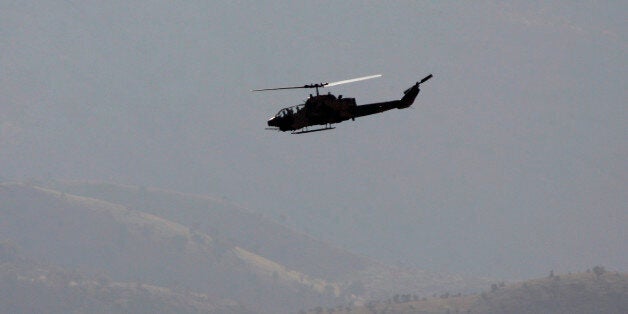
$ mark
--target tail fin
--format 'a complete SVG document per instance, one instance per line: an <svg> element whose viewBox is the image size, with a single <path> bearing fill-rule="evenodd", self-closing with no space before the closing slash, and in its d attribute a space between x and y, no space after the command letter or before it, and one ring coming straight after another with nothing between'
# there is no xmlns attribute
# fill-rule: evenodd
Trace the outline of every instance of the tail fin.
<svg viewBox="0 0 628 314"><path fill-rule="evenodd" d="M399 109L406 108L412 105L415 99L419 93L420 91L420 87L419 89L420 84L424 83L428 80L432 78L433 76L434 75L430 74L424 78L413 86L404 91L404 95L400 101L400 105L398 107Z"/></svg>
<svg viewBox="0 0 628 314"><path fill-rule="evenodd" d="M425 83L425 82L433 77L433 76L434 75L430 74L424 78L419 82L417 83L420 84Z"/></svg>

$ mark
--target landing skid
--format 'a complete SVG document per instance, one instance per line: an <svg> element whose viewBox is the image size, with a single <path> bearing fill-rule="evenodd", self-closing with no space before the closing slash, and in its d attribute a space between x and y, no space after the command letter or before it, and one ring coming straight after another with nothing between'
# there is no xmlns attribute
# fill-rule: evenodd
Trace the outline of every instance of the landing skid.
<svg viewBox="0 0 628 314"><path fill-rule="evenodd" d="M291 133L293 134L301 134L315 132L328 130L335 129L335 127L327 126L326 127L312 130L303 129L299 131L295 131Z"/></svg>

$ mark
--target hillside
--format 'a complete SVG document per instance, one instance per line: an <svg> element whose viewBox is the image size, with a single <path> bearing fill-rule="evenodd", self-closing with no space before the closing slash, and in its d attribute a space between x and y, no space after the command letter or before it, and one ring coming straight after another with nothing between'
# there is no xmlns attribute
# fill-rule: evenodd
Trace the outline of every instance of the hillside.
<svg viewBox="0 0 628 314"><path fill-rule="evenodd" d="M431 272L423 270L392 267L340 249L288 228L223 200L156 189L100 183L74 182L52 182L44 183L0 183L0 239L15 243L29 259L91 276L106 275L114 281L164 287L168 289L186 289L217 299L231 299L249 309L254 308L263 313L288 312L320 305L328 306L381 298L397 292L412 291L424 294L446 291L467 293L477 291L488 284L487 280Z"/></svg>
<svg viewBox="0 0 628 314"><path fill-rule="evenodd" d="M338 248L286 227L274 221L225 200L206 196L189 194L159 189L98 182L73 181L53 181L46 183L47 187L70 194L99 199L122 205L127 208L152 214L173 221L237 246L276 262L288 268L310 276L338 283L339 293L348 296L354 295L361 299L383 298L396 291L415 291L424 294L446 291L453 291L466 293L479 291L491 282L485 279L407 268L401 268L383 264Z"/></svg>
<svg viewBox="0 0 628 314"><path fill-rule="evenodd" d="M391 313L408 314L413 313L434 314L457 313L479 313L484 314L501 313L524 314L540 313L555 314L564 313L577 314L594 313L619 314L628 312L628 273L606 272L601 268L595 267L602 270L598 273L592 272L554 276L507 285L503 284L493 284L490 290L480 294L466 295L455 295L445 294L437 295L427 298L414 295L396 295L389 299L381 301L372 301L362 306L355 307L343 306L334 308L335 313L351 313L356 314L379 313ZM325 308L319 307L310 310L309 313L318 313Z"/></svg>
<svg viewBox="0 0 628 314"><path fill-rule="evenodd" d="M248 251L231 243L215 239L205 234L160 217L96 199L77 196L33 186L14 184L2 184L0 188L0 239L11 241L21 248L25 256L36 261L42 261L70 270L77 270L90 275L105 274L115 281L132 282L165 287L189 289L205 294L212 298L223 298L234 299L248 308L253 308L262 313L284 312L299 308L306 304L328 304L338 297L339 289L337 284L306 275Z"/></svg>
<svg viewBox="0 0 628 314"><path fill-rule="evenodd" d="M183 314L206 313L254 313L231 301L223 299L211 299L206 295L196 293L183 289L172 289L139 283L116 282L104 275L92 277L57 267L34 262L18 254L19 248L9 242L0 242L0 313L105 313L172 313Z"/></svg>
<svg viewBox="0 0 628 314"><path fill-rule="evenodd" d="M300 270L308 275L336 280L350 272L365 268L374 261L334 247L251 212L239 206L221 199L157 189L113 184L108 183L56 181L48 184L50 188L67 193L103 200L124 206L128 208L156 215L189 227L212 236L227 240L238 246L254 252L269 259L279 261L287 267Z"/></svg>
<svg viewBox="0 0 628 314"><path fill-rule="evenodd" d="M596 274L592 272L567 275L554 276L525 282L482 294L471 310L476 313L584 313L628 313L628 273L603 272Z"/></svg>

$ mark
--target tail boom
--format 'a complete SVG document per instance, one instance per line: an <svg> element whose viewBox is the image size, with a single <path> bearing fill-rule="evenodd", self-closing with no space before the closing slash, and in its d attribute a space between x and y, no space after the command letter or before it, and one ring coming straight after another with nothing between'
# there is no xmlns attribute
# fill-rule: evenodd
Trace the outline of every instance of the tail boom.
<svg viewBox="0 0 628 314"><path fill-rule="evenodd" d="M420 91L420 85L433 77L431 73L411 87L404 91L404 96L399 100L377 103L356 106L353 118L379 113L396 108L401 109L410 107L414 102Z"/></svg>

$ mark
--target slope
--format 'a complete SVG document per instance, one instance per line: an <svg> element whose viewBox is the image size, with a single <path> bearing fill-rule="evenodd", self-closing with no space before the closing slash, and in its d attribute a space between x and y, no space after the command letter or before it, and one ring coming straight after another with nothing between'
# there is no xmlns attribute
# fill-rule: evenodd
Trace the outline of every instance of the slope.
<svg viewBox="0 0 628 314"><path fill-rule="evenodd" d="M125 206L132 209L153 214L190 227L190 228L230 242L236 245L275 261L279 261L287 267L299 270L309 275L330 279L337 279L351 272L364 269L375 262L373 261L337 248L291 229L239 206L221 199L158 189L98 182L55 181L48 184L53 189L73 194L100 199Z"/></svg>
<svg viewBox="0 0 628 314"><path fill-rule="evenodd" d="M457 313L481 313L485 314L500 313L526 314L539 313L555 314L562 313L596 313L619 314L628 312L628 274L616 272L605 272L602 267L597 266L598 272L570 274L530 280L509 285L499 284L493 284L490 290L480 294L466 295L457 295L443 294L428 298L422 298L410 295L397 295L388 300L368 302L365 306L351 307L339 307L337 313L350 312L355 314L378 313L415 313L434 314ZM309 312L317 312L318 308L311 309Z"/></svg>
<svg viewBox="0 0 628 314"><path fill-rule="evenodd" d="M328 303L337 297L338 288L336 284L298 272L227 242L217 240L203 233L157 216L91 198L81 197L33 186L18 184L1 184L0 189L0 239L8 239L22 248L25 255L37 261L45 261L71 270L78 269L88 274L104 274L118 281L128 281L171 288L178 287L201 292L213 298L231 298L249 308L268 313L289 311L307 304Z"/></svg>
<svg viewBox="0 0 628 314"><path fill-rule="evenodd" d="M306 275L339 284L338 294L349 298L353 295L359 298L379 298L389 295L391 291L417 291L423 294L430 294L443 291L453 291L466 293L479 291L490 282L486 279L391 266L338 248L299 232L225 200L210 197L152 188L122 185L110 183L78 181L52 181L45 184L51 188L73 194L96 198L123 205L128 208L154 214L187 226L192 230L208 234L214 238L240 247Z"/></svg>
<svg viewBox="0 0 628 314"><path fill-rule="evenodd" d="M0 313L158 313L179 313L183 314L204 313L254 313L243 308L232 301L221 299L211 299L207 296L182 289L174 289L132 282L116 282L104 275L88 276L61 268L32 261L20 255L18 247L7 241L0 241Z"/></svg>

